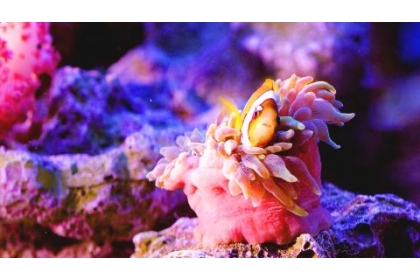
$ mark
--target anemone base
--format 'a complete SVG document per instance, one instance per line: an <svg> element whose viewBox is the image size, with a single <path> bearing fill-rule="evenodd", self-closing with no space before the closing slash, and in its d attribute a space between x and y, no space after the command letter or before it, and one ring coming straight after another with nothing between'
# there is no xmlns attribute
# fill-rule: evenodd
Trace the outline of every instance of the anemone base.
<svg viewBox="0 0 420 280"><path fill-rule="evenodd" d="M189 193L187 192L189 203L199 218L199 224L196 230L195 236L198 242L205 247L213 247L219 244L226 244L240 242L254 244L269 242L276 243L282 245L290 243L298 236L303 233L308 233L312 235L316 235L322 230L330 228L330 216L329 212L322 208L319 202L319 196L306 194L305 199L300 205L309 213L306 217L297 216L286 209L271 195L266 195L258 207L254 207L250 200L246 200L242 195L237 196L233 196L228 192L224 186L209 188L199 188L195 189L195 186L190 186Z"/></svg>

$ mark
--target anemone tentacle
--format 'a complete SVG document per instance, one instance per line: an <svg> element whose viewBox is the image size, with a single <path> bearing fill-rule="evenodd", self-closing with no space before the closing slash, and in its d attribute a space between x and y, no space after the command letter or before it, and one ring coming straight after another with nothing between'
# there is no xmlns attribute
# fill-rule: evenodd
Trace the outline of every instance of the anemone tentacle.
<svg viewBox="0 0 420 280"><path fill-rule="evenodd" d="M207 166L213 164L210 158L217 160L224 176L228 182L226 189L233 196L243 195L245 199L250 199L253 206L258 207L265 196L273 196L286 209L298 216L305 216L309 213L297 203L303 186L317 196L321 195L321 187L302 160L297 156L301 148L311 140L322 141L335 148L341 147L331 140L327 124L335 124L340 126L353 118L354 114L340 113L342 103L336 100L336 89L328 83L323 81L314 82L312 77L299 77L293 74L289 79L276 81L268 80L253 94L243 110L239 111L235 103L226 99L220 100L225 107L223 119L210 124L204 136L198 130L180 137L176 140L177 147L167 147L160 149L165 160L159 161L155 169L148 174L149 180L156 180L158 186L165 187L165 182L179 165L186 161L186 157L196 157ZM266 140L253 142L248 140L263 138ZM264 128L271 125L274 130Z"/></svg>

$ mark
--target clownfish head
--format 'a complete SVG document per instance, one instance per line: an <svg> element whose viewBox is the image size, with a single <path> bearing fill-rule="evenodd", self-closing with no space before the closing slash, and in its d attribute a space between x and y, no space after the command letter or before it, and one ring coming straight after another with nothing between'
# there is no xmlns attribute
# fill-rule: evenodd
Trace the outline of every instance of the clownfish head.
<svg viewBox="0 0 420 280"><path fill-rule="evenodd" d="M251 147L264 147L271 142L275 134L278 123L278 109L275 94L278 90L277 84L272 79L267 79L262 86L255 91L250 97L239 116L239 112L234 104L228 100L222 99L222 102L228 110L236 114L235 128L241 131L241 142L244 146Z"/></svg>

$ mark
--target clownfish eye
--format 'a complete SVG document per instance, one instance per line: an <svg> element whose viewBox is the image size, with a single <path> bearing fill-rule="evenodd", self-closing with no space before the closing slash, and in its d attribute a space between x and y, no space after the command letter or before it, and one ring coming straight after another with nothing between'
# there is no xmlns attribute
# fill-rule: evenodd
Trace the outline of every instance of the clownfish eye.
<svg viewBox="0 0 420 280"><path fill-rule="evenodd" d="M258 117L260 113L257 111L256 110L253 114L252 118L253 120L257 118L258 118Z"/></svg>
<svg viewBox="0 0 420 280"><path fill-rule="evenodd" d="M261 113L263 109L263 107L259 105L260 106L257 106L252 116L252 119L255 119L260 116Z"/></svg>

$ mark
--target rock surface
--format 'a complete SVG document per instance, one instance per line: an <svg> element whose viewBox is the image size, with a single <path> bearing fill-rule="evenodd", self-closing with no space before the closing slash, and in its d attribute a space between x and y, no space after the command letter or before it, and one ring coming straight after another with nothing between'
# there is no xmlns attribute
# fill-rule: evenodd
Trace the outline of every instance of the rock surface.
<svg viewBox="0 0 420 280"><path fill-rule="evenodd" d="M139 83L132 85L122 85L119 79L113 79L96 70L88 71L71 67L64 67L55 73L49 95L48 108L48 117L43 124L41 137L29 143L29 149L39 154L46 154L50 155L86 153L92 155L96 155L105 151L109 148L121 145L128 136L140 130L145 126L152 126L156 129L178 129L180 134L184 128L179 118L167 106L170 93L165 83L148 85ZM158 104L154 95L160 97Z"/></svg>
<svg viewBox="0 0 420 280"><path fill-rule="evenodd" d="M136 232L153 229L160 226L167 225L174 221L177 209L187 203L183 193L171 193L155 188L154 184L146 182L145 175L155 163L160 145L171 138L171 134L158 132L146 125L142 130L127 137L122 146L96 156L79 154L73 155L43 156L21 151L0 150L0 256L56 256L80 253L84 256L106 255L104 251L112 252L112 244L116 242L128 242ZM85 251L79 247L98 249ZM69 247L79 248L74 250Z"/></svg>
<svg viewBox="0 0 420 280"><path fill-rule="evenodd" d="M201 248L194 239L194 230L198 223L197 218L182 218L169 228L159 232L154 231L139 233L133 239L135 250L133 257L168 257L185 258L208 257L226 257L230 258L243 257L262 257L266 258L279 257L420 257L420 210L413 204L391 194L380 194L372 196L358 195L342 190L331 184L325 184L322 200L323 206L332 212L333 222L331 229L320 232L316 237L305 234L300 235L292 244L281 246L274 244L257 244L253 245L238 243L218 246L213 248Z"/></svg>

